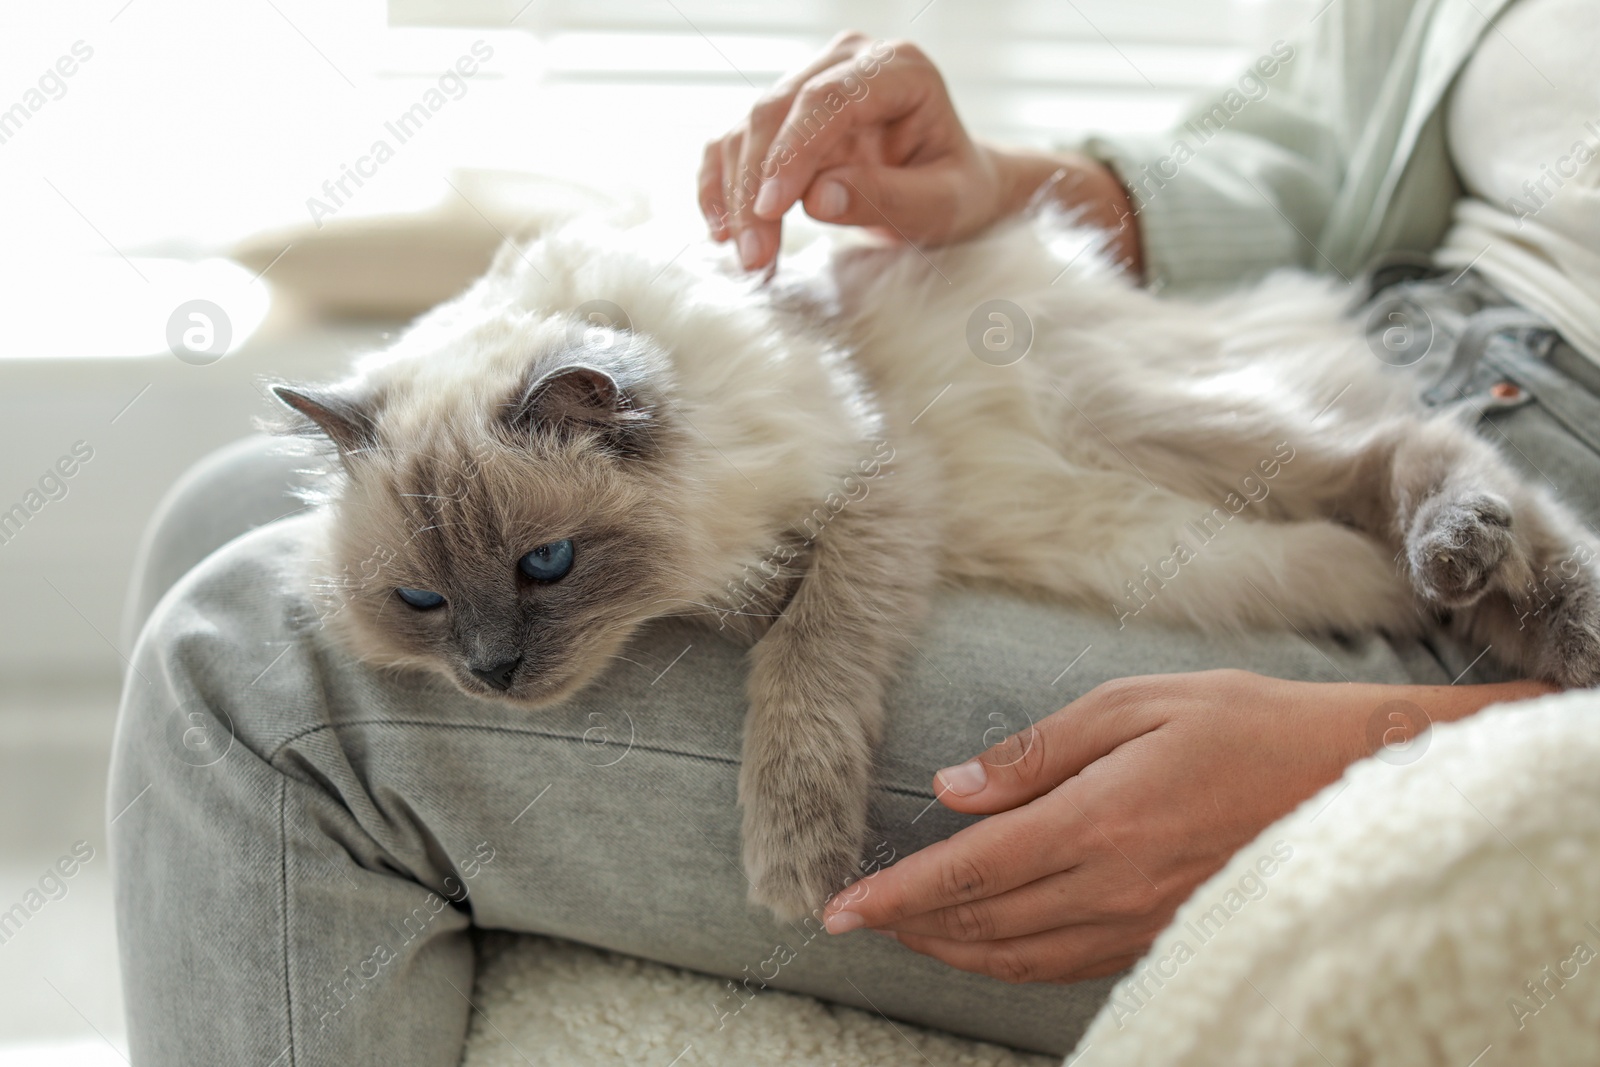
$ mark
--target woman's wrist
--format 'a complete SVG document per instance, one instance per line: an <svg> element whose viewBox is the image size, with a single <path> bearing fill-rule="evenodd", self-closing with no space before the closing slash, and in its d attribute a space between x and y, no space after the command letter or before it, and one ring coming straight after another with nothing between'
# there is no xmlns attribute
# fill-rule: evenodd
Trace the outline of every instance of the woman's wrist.
<svg viewBox="0 0 1600 1067"><path fill-rule="evenodd" d="M1107 232L1111 256L1136 280L1143 278L1142 242L1132 200L1111 169L1098 161L1079 152L1056 153L980 144L979 149L988 155L997 175L999 188L994 222L1012 216L1026 208L1041 191L1063 206L1078 213L1082 222Z"/></svg>
<svg viewBox="0 0 1600 1067"><path fill-rule="evenodd" d="M1221 673L1221 717L1212 729L1255 751L1253 755L1240 746L1231 752L1239 767L1249 767L1252 760L1269 759L1272 773L1256 776L1256 811L1268 822L1337 780L1357 761L1386 752L1391 762L1409 762L1425 752L1410 746L1432 724L1462 719L1491 704L1528 699L1555 691L1554 687L1539 682L1523 681L1489 685L1441 686L1311 682L1284 680L1241 671ZM1241 735L1237 717L1242 714L1248 724Z"/></svg>
<svg viewBox="0 0 1600 1067"><path fill-rule="evenodd" d="M1531 699L1559 691L1558 687L1548 683L1530 680L1519 680L1511 682L1460 686L1452 685L1373 686L1380 701L1402 699L1416 705L1434 722L1457 721L1493 704Z"/></svg>
<svg viewBox="0 0 1600 1067"><path fill-rule="evenodd" d="M1531 699L1559 691L1555 686L1540 681L1520 680L1503 683L1467 685L1396 685L1357 683L1296 683L1312 706L1324 712L1331 752L1343 754L1346 764L1386 749L1404 745L1431 724L1461 720L1493 704Z"/></svg>

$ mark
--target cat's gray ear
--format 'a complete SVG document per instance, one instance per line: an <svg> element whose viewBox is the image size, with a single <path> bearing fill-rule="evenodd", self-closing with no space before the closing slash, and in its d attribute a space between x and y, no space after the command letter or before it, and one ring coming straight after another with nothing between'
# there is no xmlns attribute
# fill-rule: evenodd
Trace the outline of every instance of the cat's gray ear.
<svg viewBox="0 0 1600 1067"><path fill-rule="evenodd" d="M585 365L571 365L551 372L529 384L512 414L512 421L548 424L570 419L595 423L611 421L626 406L620 387L611 375L596 367Z"/></svg>
<svg viewBox="0 0 1600 1067"><path fill-rule="evenodd" d="M592 365L571 364L545 374L528 384L509 404L505 418L506 425L520 438L536 432L568 433L585 430L598 432L608 444L626 451L635 451L648 428L650 411L635 392L626 389L608 372Z"/></svg>
<svg viewBox="0 0 1600 1067"><path fill-rule="evenodd" d="M274 384L271 388L277 399L306 420L291 428L291 432L314 434L318 432L332 441L342 456L368 449L376 444L376 429L372 418L360 403L342 393L330 388L312 388Z"/></svg>

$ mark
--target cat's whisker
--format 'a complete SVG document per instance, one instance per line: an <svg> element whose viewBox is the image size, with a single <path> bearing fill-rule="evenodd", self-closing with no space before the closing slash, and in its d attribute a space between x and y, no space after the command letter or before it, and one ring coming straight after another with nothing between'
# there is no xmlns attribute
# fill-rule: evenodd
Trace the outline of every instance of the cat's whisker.
<svg viewBox="0 0 1600 1067"><path fill-rule="evenodd" d="M654 672L657 668L640 662L629 657L618 654L613 654L613 659L628 663L637 667L647 672Z"/></svg>
<svg viewBox="0 0 1600 1067"><path fill-rule="evenodd" d="M704 614L713 615L734 615L757 618L778 618L782 613L742 611L684 598L666 597L653 600L653 604L680 603L704 609Z"/></svg>
<svg viewBox="0 0 1600 1067"><path fill-rule="evenodd" d="M713 604L679 597L662 597L652 601L652 604L661 604L680 603L692 606L705 608L708 612L717 610Z"/></svg>
<svg viewBox="0 0 1600 1067"><path fill-rule="evenodd" d="M413 539L421 534L448 527L466 525L465 522L457 521L452 522L439 522L414 530L412 534Z"/></svg>

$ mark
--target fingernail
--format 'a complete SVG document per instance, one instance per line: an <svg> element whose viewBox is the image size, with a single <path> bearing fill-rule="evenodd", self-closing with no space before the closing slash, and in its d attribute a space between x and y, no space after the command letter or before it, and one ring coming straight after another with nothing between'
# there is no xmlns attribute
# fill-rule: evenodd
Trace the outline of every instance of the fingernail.
<svg viewBox="0 0 1600 1067"><path fill-rule="evenodd" d="M757 215L765 216L777 210L779 203L779 192L777 180L767 180L762 184L752 208Z"/></svg>
<svg viewBox="0 0 1600 1067"><path fill-rule="evenodd" d="M842 934L865 926L865 919L857 913L842 910L824 918L824 925L830 934Z"/></svg>
<svg viewBox="0 0 1600 1067"><path fill-rule="evenodd" d="M938 770L937 776L949 792L959 796L970 796L983 790L987 783L987 776L981 761L975 759L959 765Z"/></svg>
<svg viewBox="0 0 1600 1067"><path fill-rule="evenodd" d="M749 270L754 268L759 258L761 249L761 243L759 235L753 229L745 229L738 236L737 245L741 261L745 269Z"/></svg>
<svg viewBox="0 0 1600 1067"><path fill-rule="evenodd" d="M821 187L818 197L818 207L821 215L828 218L840 216L845 212L848 206L848 195L842 183L835 181L826 181Z"/></svg>

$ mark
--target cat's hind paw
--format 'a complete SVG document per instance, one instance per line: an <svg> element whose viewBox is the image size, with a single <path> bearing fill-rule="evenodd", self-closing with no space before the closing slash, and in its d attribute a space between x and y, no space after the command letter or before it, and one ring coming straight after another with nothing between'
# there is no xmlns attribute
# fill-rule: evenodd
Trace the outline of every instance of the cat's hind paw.
<svg viewBox="0 0 1600 1067"><path fill-rule="evenodd" d="M1414 587L1423 598L1443 607L1458 608L1472 604L1491 588L1492 581L1516 548L1511 505L1501 497L1482 490L1439 494L1426 501L1417 511L1405 542L1405 553Z"/></svg>

